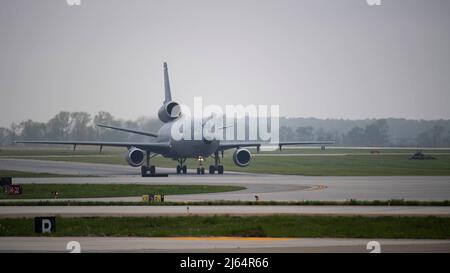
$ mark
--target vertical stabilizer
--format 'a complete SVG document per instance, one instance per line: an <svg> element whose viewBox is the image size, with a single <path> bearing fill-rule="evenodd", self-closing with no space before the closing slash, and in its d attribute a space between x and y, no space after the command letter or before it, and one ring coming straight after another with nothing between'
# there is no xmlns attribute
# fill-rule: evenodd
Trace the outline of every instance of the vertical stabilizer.
<svg viewBox="0 0 450 273"><path fill-rule="evenodd" d="M166 62L164 62L164 79L165 95L165 99L164 103L166 103L170 101L172 101L170 86L169 78L168 73L168 67Z"/></svg>

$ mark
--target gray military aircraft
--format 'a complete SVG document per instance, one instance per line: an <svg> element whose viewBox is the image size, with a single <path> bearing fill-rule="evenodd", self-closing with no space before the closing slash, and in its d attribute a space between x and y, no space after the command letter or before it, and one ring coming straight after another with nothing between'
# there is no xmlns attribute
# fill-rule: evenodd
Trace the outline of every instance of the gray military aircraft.
<svg viewBox="0 0 450 273"><path fill-rule="evenodd" d="M187 166L184 164L187 158L196 158L200 163L197 169L197 174L205 174L205 169L201 166L201 162L207 157L214 156L214 165L209 166L209 173L213 175L216 171L219 175L224 173L224 167L220 163L219 151L223 157L224 150L235 149L233 160L236 165L242 167L248 166L252 157L250 151L243 147L256 147L258 153L263 142L248 141L234 142L225 142L214 139L208 140L204 138L201 140L176 140L171 135L171 130L174 123L182 117L181 109L179 103L172 100L167 63L164 63L164 73L165 99L161 107L158 112L159 119L164 123L157 133L149 132L117 127L101 124L96 125L100 127L146 136L154 138L153 142L138 143L134 142L115 142L93 141L16 141L16 143L49 144L57 144L74 145L74 149L79 145L83 145L100 146L100 151L105 146L122 147L126 147L125 159L130 166L137 167L141 167L141 176L154 176L156 173L155 166L150 164L150 159L156 155L160 155L167 158L171 158L178 161L176 169L177 173L187 174ZM295 145L318 144L322 145L335 143L332 141L300 141L296 142L278 142L279 150L285 145Z"/></svg>

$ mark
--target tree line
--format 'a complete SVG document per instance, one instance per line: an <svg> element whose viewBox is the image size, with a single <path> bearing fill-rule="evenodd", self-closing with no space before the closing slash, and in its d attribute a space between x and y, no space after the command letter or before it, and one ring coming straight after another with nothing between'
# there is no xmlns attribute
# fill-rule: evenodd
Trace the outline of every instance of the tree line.
<svg viewBox="0 0 450 273"><path fill-rule="evenodd" d="M141 141L146 140L144 136L133 134L129 134L114 130L99 128L94 124L105 124L109 125L149 131L156 131L162 124L158 119L140 118L136 120L123 120L115 119L109 112L101 111L92 118L90 114L86 112L70 112L62 111L46 122L37 122L29 120L18 123L12 123L9 129L0 127L0 145L10 145L16 140L55 140L59 141L70 140L78 140L82 141L91 140L120 141Z"/></svg>
<svg viewBox="0 0 450 273"><path fill-rule="evenodd" d="M305 141L312 140L323 141L332 140L336 141L336 145L345 146L402 146L425 147L450 147L450 120L436 120L432 121L397 119L377 119L355 120L303 118L280 118L280 141ZM46 122L38 122L31 120L11 124L9 128L0 127L0 145L10 145L16 140L77 140L84 141L88 140L121 141L149 141L149 137L96 127L95 124L104 124L146 131L156 132L162 124L157 118L150 118L142 117L135 120L127 120L117 119L107 112L101 111L92 117L88 112L72 112L62 111Z"/></svg>

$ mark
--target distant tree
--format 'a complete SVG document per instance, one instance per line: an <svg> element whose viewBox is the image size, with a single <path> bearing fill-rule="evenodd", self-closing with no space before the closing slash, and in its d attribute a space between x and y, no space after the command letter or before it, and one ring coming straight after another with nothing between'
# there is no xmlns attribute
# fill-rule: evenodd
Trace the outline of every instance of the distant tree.
<svg viewBox="0 0 450 273"><path fill-rule="evenodd" d="M104 111L100 111L94 118L94 128L95 136L98 140L115 141L123 141L127 140L127 133L121 132L117 130L107 129L109 128L102 128L95 125L99 124L102 124L114 126L119 127L122 125L120 121L119 120L115 120L113 116L108 112Z"/></svg>
<svg viewBox="0 0 450 273"><path fill-rule="evenodd" d="M353 127L348 133L343 136L343 141L344 145L353 146L360 146L364 145L364 137L365 139L364 129L360 127Z"/></svg>
<svg viewBox="0 0 450 273"><path fill-rule="evenodd" d="M0 127L0 145L8 145L12 144L14 138L14 134L13 133L10 129L2 127Z"/></svg>
<svg viewBox="0 0 450 273"><path fill-rule="evenodd" d="M136 122L141 130L153 132L157 132L162 125L163 124L159 119L153 118L149 118L141 117L136 120Z"/></svg>
<svg viewBox="0 0 450 273"><path fill-rule="evenodd" d="M115 122L113 116L108 112L104 111L100 111L94 118L94 124L98 124L113 125L120 125Z"/></svg>
<svg viewBox="0 0 450 273"><path fill-rule="evenodd" d="M330 141L335 140L335 135L331 132L326 131L322 128L318 128L320 129L316 132L316 140L319 141Z"/></svg>
<svg viewBox="0 0 450 273"><path fill-rule="evenodd" d="M94 135L93 132L93 128L88 126L91 119L89 114L85 112L72 112L70 115L71 120L70 123L71 126L70 137L73 140L87 140Z"/></svg>
<svg viewBox="0 0 450 273"><path fill-rule="evenodd" d="M314 128L311 126L307 126L305 127L298 127L295 132L296 134L297 140L304 141L313 140L314 136L313 134Z"/></svg>
<svg viewBox="0 0 450 273"><path fill-rule="evenodd" d="M47 122L46 131L47 129L46 136L47 138L53 140L66 140L69 138L70 128L71 130L70 123L70 118L71 116L69 112L62 111L56 115L51 119Z"/></svg>
<svg viewBox="0 0 450 273"><path fill-rule="evenodd" d="M290 127L282 126L281 126L279 130L279 137L280 141L293 141L295 137L295 133L293 131Z"/></svg>
<svg viewBox="0 0 450 273"><path fill-rule="evenodd" d="M443 146L448 147L450 147L450 130L448 130L447 135L444 139L444 141Z"/></svg>
<svg viewBox="0 0 450 273"><path fill-rule="evenodd" d="M384 146L389 144L388 137L388 126L386 120L382 119L383 120L378 120L375 122L369 125L367 125L364 131L364 136L366 145L371 146Z"/></svg>
<svg viewBox="0 0 450 273"><path fill-rule="evenodd" d="M144 136L136 134L127 134L127 140L130 141L145 141L154 140L154 138L146 136ZM133 129L141 130L146 131L139 127L139 125L138 122L130 120L129 120L122 122L123 127ZM157 131L153 131L151 132L155 132Z"/></svg>
<svg viewBox="0 0 450 273"><path fill-rule="evenodd" d="M438 147L442 145L443 144L444 134L445 128L439 125L435 125L431 130L431 135L433 146Z"/></svg>
<svg viewBox="0 0 450 273"><path fill-rule="evenodd" d="M432 140L429 131L426 131L419 134L416 139L418 146L425 147L430 147L434 146L432 142Z"/></svg>
<svg viewBox="0 0 450 273"><path fill-rule="evenodd" d="M436 147L445 146L448 138L450 138L450 136L446 137L444 134L445 128L439 125L434 125L430 130L420 133L417 138L417 142L419 146L426 147ZM449 130L449 135L450 135L450 131Z"/></svg>
<svg viewBox="0 0 450 273"><path fill-rule="evenodd" d="M21 138L24 140L41 140L45 139L46 133L46 124L44 123L39 122L35 122L31 120L26 120L28 121L21 122L19 125L21 133Z"/></svg>

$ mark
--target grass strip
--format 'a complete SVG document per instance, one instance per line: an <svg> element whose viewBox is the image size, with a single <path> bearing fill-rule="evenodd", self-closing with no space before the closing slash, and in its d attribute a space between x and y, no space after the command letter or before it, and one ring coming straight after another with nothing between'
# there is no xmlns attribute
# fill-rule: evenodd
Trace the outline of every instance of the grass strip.
<svg viewBox="0 0 450 273"><path fill-rule="evenodd" d="M450 239L450 218L430 217L368 217L356 216L352 217L326 216L291 216L257 216L251 217L217 216L206 217L200 216L172 217L118 217L56 218L56 232L50 235L34 234L33 219L0 219L0 236L127 236L150 237L185 236L232 236L255 237L307 237L322 238L326 237L339 238L403 238L426 239Z"/></svg>
<svg viewBox="0 0 450 273"><path fill-rule="evenodd" d="M59 192L59 198L85 198L108 197L116 197L139 196L146 194L159 194L168 195L187 194L210 193L233 191L245 189L245 187L234 186L204 185L154 185L132 184L22 184L23 191L23 195L7 195L6 193L0 194L0 199L40 199L53 198L52 192Z"/></svg>

